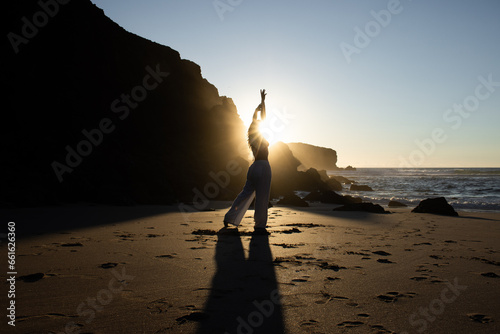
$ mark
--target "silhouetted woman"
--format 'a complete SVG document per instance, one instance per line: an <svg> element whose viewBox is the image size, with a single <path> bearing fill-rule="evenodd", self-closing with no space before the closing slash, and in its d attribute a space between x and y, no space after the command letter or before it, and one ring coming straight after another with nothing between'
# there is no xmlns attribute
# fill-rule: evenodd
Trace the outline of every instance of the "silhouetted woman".
<svg viewBox="0 0 500 334"><path fill-rule="evenodd" d="M241 192L234 201L230 209L226 214L224 218L224 224L227 228L231 224L237 226L239 225L245 213L248 209L255 196L255 211L254 215L255 227L255 232L267 234L266 228L271 178L271 170L268 158L269 150L268 152L269 143L262 135L259 129L260 122L266 119L265 98L266 95L265 90L261 90L261 102L254 112L253 119L248 131L248 143L254 156L254 161L248 171L246 184ZM260 120L258 120L258 114L260 111Z"/></svg>

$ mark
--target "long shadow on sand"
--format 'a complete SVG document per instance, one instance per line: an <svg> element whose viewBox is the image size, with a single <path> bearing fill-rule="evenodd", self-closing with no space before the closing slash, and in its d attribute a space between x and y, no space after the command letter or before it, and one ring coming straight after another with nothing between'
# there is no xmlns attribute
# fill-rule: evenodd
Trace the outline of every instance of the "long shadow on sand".
<svg viewBox="0 0 500 334"><path fill-rule="evenodd" d="M215 256L217 268L212 283L211 291L203 311L208 316L199 323L198 334L216 333L281 333L285 332L282 309L279 299L279 291L273 264L273 259L269 244L269 236L253 235L250 243L249 256L246 260L241 238L237 233L227 234L223 228L219 233L215 252Z"/></svg>

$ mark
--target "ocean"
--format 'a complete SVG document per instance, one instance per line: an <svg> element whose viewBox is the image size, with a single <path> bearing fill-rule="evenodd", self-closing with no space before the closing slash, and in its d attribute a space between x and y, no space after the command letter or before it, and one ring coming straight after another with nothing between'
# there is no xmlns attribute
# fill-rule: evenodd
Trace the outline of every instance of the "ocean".
<svg viewBox="0 0 500 334"><path fill-rule="evenodd" d="M406 204L410 207L415 207L422 199L437 197L445 197L450 204L458 211L493 211L500 212L500 168L357 168L357 171L329 171L328 175L340 175L357 182L357 184L370 186L374 191L349 191L350 185L343 185L344 189L340 194L360 197L365 201L371 202L386 206L390 200L395 200Z"/></svg>

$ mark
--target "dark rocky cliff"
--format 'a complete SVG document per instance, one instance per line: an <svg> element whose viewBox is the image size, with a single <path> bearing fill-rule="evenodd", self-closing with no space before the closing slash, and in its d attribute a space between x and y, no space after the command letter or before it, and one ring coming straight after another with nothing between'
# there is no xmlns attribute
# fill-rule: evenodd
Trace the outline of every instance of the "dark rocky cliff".
<svg viewBox="0 0 500 334"><path fill-rule="evenodd" d="M245 130L231 99L219 95L217 89L202 77L200 67L191 61L181 59L177 51L129 33L105 16L103 12L89 1L79 0L44 8L36 1L11 1L4 4L3 32L1 75L4 96L0 138L2 161L0 172L1 189L0 203L28 205L81 201L112 203L168 203L179 199L189 201L196 186L200 189L211 180L210 172L226 171L228 163L235 162L245 170ZM217 195L232 198L244 181L245 171L232 175L231 183Z"/></svg>

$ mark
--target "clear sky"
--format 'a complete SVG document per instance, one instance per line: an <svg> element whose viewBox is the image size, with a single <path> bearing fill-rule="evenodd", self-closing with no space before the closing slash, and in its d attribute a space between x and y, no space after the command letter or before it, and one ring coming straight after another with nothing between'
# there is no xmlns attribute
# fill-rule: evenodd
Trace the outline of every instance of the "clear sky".
<svg viewBox="0 0 500 334"><path fill-rule="evenodd" d="M268 91L267 102L270 123L268 131L272 141L303 142L335 149L339 156L338 166L375 167L500 167L500 1L412 0L346 0L342 1L326 0L146 0L142 1L92 0L110 18L129 31L179 51L182 58L192 60L201 66L203 76L218 88L219 94L233 98L243 121L248 125L259 100L259 89L264 88Z"/></svg>

